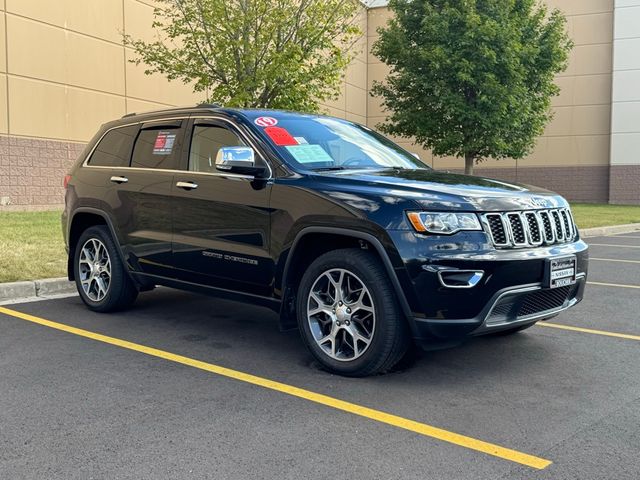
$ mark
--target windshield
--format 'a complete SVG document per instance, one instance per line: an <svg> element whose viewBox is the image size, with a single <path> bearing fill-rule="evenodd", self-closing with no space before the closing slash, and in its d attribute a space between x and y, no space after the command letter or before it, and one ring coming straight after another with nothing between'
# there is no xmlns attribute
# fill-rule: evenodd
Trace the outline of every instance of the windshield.
<svg viewBox="0 0 640 480"><path fill-rule="evenodd" d="M407 169L428 168L413 155L377 133L366 127L343 120L330 117L268 112L268 115L253 114L250 119L267 141L292 165L303 169L318 170L368 169L397 168Z"/></svg>

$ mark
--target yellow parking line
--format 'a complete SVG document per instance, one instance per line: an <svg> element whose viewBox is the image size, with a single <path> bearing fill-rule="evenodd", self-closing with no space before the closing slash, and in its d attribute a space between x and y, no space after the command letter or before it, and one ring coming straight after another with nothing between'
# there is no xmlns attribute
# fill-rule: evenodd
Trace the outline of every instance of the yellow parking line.
<svg viewBox="0 0 640 480"><path fill-rule="evenodd" d="M616 235L610 236L610 238L627 238L640 239L640 236L628 235L623 234L620 234Z"/></svg>
<svg viewBox="0 0 640 480"><path fill-rule="evenodd" d="M618 259L598 258L590 257L589 260L602 261L614 262L629 263L640 264L640 260L634 260Z"/></svg>
<svg viewBox="0 0 640 480"><path fill-rule="evenodd" d="M640 249L640 246L632 245L628 245L608 244L604 244L590 243L587 245L592 246L599 246L608 247L627 248L636 248Z"/></svg>
<svg viewBox="0 0 640 480"><path fill-rule="evenodd" d="M550 465L551 461L497 445L408 419L297 387L179 355L116 338L70 326L2 307L0 307L0 313L58 330L170 361L286 394L406 430L523 465L538 469L543 469Z"/></svg>
<svg viewBox="0 0 640 480"><path fill-rule="evenodd" d="M640 285L620 284L610 283L600 282L588 281L587 284L590 285L604 286L621 288L625 288L640 289Z"/></svg>
<svg viewBox="0 0 640 480"><path fill-rule="evenodd" d="M627 339L631 340L640 341L640 336L636 335L625 334L606 331L564 325L552 323L544 322L540 322L536 325L540 326L573 331L598 335L605 336Z"/></svg>

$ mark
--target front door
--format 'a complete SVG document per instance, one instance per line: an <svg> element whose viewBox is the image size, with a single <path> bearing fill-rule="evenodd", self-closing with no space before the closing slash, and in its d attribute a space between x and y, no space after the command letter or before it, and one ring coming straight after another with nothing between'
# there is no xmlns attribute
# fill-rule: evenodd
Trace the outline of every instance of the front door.
<svg viewBox="0 0 640 480"><path fill-rule="evenodd" d="M215 161L219 149L228 146L252 146L246 136L229 120L221 119L192 119L188 129L185 152L182 162L182 170L175 175L173 221L173 263L176 268L176 276L182 280L224 289L264 296L269 295L274 264L269 252L269 232L270 224L269 199L271 188L270 181L256 180L251 176L226 173L216 170ZM260 154L256 151L256 162L264 162Z"/></svg>

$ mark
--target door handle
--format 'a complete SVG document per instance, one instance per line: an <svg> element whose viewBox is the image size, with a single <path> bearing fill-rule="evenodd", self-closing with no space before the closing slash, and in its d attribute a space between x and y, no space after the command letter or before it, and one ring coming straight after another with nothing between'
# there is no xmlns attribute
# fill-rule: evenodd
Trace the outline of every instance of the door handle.
<svg viewBox="0 0 640 480"><path fill-rule="evenodd" d="M176 183L176 185L177 187L182 188L186 190L192 190L197 188L198 186L196 183L192 182L186 182L180 181Z"/></svg>
<svg viewBox="0 0 640 480"><path fill-rule="evenodd" d="M119 184L126 183L128 182L128 178L121 176L112 176L110 179L111 182Z"/></svg>

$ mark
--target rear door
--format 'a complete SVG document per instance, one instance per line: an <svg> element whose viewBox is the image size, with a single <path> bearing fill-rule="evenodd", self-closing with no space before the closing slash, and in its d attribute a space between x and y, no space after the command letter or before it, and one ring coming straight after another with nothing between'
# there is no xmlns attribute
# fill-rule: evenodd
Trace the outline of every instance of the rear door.
<svg viewBox="0 0 640 480"><path fill-rule="evenodd" d="M268 239L270 224L269 201L271 182L267 180L255 180L253 176L233 174L216 170L215 161L218 150L222 147L243 145L254 147L246 134L229 120L221 118L195 118L190 121L186 138L181 171L176 174L174 187L175 205L174 212L173 263L176 267L176 275L183 280L224 289L259 295L269 295L273 273L273 261L270 256ZM266 162L257 151L256 162Z"/></svg>
<svg viewBox="0 0 640 480"><path fill-rule="evenodd" d="M139 272L169 277L174 277L171 259L172 224L171 220L172 206L172 189L174 182L174 177L180 158L185 126L188 119L148 121L141 125L134 144L129 166L125 168L114 169L111 181L117 185L111 203L117 227L122 236L123 250L128 262Z"/></svg>

